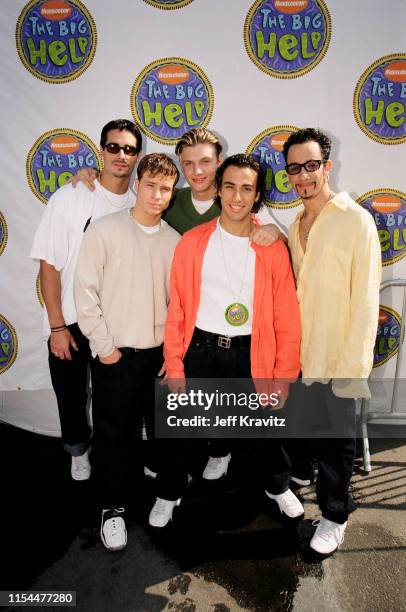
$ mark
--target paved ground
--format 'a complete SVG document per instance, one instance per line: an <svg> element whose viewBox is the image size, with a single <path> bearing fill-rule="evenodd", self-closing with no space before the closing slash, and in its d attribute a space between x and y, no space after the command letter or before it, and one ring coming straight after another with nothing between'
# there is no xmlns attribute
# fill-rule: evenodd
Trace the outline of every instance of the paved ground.
<svg viewBox="0 0 406 612"><path fill-rule="evenodd" d="M2 466L8 465L7 476L2 471L3 513L3 525L1 589L72 589L77 591L77 609L84 612L137 612L167 610L173 612L295 611L350 612L356 611L397 612L406 608L406 440L371 440L373 469L368 477L358 473L353 479L353 494L361 506L351 517L343 546L333 557L321 563L308 563L305 546L312 531L311 520L318 516L312 487L300 490L307 515L298 532L284 529L269 515L259 492L246 473L243 489L236 487L231 473L229 483L219 483L217 490L196 487L191 489L172 527L166 534L156 535L144 528L150 501L142 508L139 502L140 488L135 489L133 510L129 523L129 544L125 551L113 554L106 551L99 541L92 506L91 493L84 483L74 483L61 475L67 472L66 459L60 451L59 442L0 425L0 460ZM27 454L23 462L16 462L16 447ZM141 495L152 498L147 484Z"/></svg>

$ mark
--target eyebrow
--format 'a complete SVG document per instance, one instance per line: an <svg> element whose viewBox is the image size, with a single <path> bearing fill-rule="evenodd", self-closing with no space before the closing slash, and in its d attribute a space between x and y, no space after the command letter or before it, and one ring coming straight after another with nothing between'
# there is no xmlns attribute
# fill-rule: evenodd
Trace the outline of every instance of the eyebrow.
<svg viewBox="0 0 406 612"><path fill-rule="evenodd" d="M236 186L237 184L231 181L225 181L221 184L224 186ZM245 183L241 185L243 186L241 187L250 187L254 188L254 184L252 183Z"/></svg>

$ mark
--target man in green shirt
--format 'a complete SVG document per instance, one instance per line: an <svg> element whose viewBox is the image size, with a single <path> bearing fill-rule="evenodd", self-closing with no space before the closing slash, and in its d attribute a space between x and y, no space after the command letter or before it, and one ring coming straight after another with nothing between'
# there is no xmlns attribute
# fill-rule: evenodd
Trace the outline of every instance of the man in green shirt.
<svg viewBox="0 0 406 612"><path fill-rule="evenodd" d="M173 200L169 208L163 216L166 221L181 234L220 215L220 206L214 201L216 196L215 177L216 170L223 160L221 143L217 136L209 130L204 128L194 128L183 135L175 147L175 152L178 157L183 174L189 186L176 190ZM265 209L263 216L258 219L261 225L257 225L249 237L257 244L263 246L268 246L281 236L279 230L276 225L268 223L268 216ZM97 173L92 169L80 169L72 179L73 187L81 180L92 192Z"/></svg>

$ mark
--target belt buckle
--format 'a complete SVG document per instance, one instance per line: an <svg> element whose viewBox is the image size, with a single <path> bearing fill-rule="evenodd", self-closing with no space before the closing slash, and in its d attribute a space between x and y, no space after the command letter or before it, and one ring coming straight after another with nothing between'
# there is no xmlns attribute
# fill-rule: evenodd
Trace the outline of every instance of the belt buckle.
<svg viewBox="0 0 406 612"><path fill-rule="evenodd" d="M231 338L229 337L218 336L218 346L222 348L229 349L231 345Z"/></svg>

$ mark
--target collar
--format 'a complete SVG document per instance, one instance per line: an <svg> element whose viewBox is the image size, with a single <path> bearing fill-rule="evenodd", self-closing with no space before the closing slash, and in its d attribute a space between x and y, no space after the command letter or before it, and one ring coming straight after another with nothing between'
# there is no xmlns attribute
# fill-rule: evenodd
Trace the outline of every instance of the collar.
<svg viewBox="0 0 406 612"><path fill-rule="evenodd" d="M325 206L335 206L341 210L346 211L348 207L352 200L347 192L343 191L335 194L333 198L328 201ZM300 220L304 213L304 211L302 208L297 214L292 225L296 225Z"/></svg>

